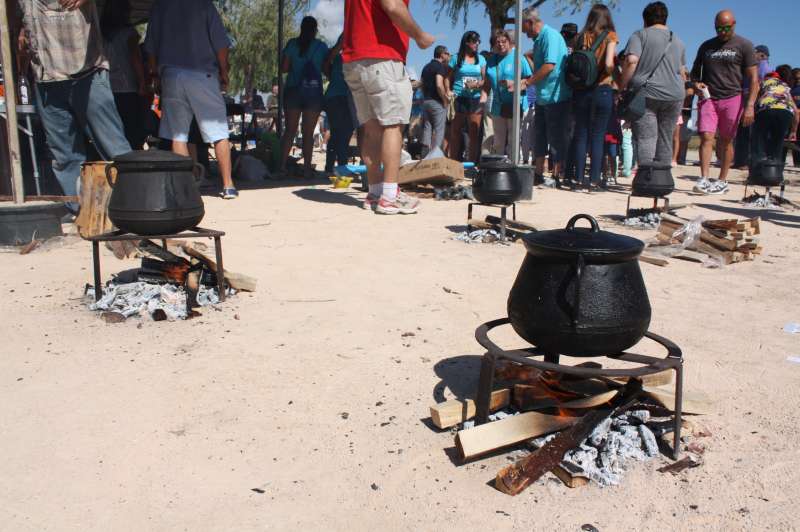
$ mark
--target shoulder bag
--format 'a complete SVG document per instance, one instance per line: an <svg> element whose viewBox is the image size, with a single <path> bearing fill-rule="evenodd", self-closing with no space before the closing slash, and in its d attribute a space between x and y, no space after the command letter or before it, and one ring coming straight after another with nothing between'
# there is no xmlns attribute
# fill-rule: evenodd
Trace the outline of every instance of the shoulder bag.
<svg viewBox="0 0 800 532"><path fill-rule="evenodd" d="M618 106L618 113L620 117L629 122L635 121L644 116L646 109L646 93L645 89L658 68L665 58L673 39L673 34L671 31L669 40L660 59L656 65L639 88L635 89L626 89L622 94Z"/></svg>

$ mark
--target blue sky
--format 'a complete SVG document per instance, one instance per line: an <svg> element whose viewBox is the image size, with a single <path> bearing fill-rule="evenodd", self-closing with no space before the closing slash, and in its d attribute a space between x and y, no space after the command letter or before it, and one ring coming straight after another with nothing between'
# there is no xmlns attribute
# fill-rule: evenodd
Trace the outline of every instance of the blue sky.
<svg viewBox="0 0 800 532"><path fill-rule="evenodd" d="M737 32L757 44L767 44L771 53L770 62L773 67L782 63L800 66L800 0L664 0L670 11L668 24L686 44L689 68L700 43L714 35L713 18L719 10L727 8L735 11L737 22ZM439 4L433 0L410 0L411 13L422 27L437 37L437 44L444 44L456 52L462 33L468 29L478 31L484 43L488 46L489 23L482 4L474 4L470 11L469 23L466 27L460 22L454 26L446 15L436 18ZM641 13L648 0L618 0L618 5L612 12L623 47L632 32L642 27ZM321 20L329 20L329 31L336 34L340 29L339 10L343 8L343 0L316 0L311 12ZM574 22L582 27L588 8L572 16L568 11L559 17L555 15L555 0L548 0L540 9L546 22L557 29L565 22ZM412 41L408 57L408 65L418 73L432 56L432 49L420 51ZM531 40L523 37L523 46L528 49L531 45Z"/></svg>

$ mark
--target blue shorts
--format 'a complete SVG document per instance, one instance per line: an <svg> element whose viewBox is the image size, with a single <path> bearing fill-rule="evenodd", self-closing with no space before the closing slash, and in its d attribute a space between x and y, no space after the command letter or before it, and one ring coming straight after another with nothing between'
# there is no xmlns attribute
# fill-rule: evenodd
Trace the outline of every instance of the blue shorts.
<svg viewBox="0 0 800 532"><path fill-rule="evenodd" d="M162 89L161 100L162 117L159 132L159 137L187 143L192 117L196 118L204 142L213 144L218 141L228 139L229 133L226 106L222 96L219 80L215 74L172 68L165 68L161 76L161 85Z"/></svg>
<svg viewBox="0 0 800 532"><path fill-rule="evenodd" d="M317 112L322 111L324 100L321 92L318 97L304 99L301 95L298 87L285 87L283 98L284 109L287 110L310 111L315 111Z"/></svg>

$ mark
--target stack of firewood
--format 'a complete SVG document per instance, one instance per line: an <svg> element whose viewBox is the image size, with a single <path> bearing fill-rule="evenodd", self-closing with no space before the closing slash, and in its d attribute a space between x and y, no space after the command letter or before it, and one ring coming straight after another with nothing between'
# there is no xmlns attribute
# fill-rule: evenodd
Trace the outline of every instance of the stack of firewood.
<svg viewBox="0 0 800 532"><path fill-rule="evenodd" d="M678 258L686 258L691 260L693 255L700 261L704 259L703 255L719 261L723 266L731 263L754 260L755 256L761 254L764 249L759 245L760 219L756 217L751 219L730 219L708 220L703 221L700 234L686 248L695 254L685 252L676 256ZM687 235L683 230L690 221L670 214L662 214L658 231L656 238L660 245L678 244L683 243Z"/></svg>

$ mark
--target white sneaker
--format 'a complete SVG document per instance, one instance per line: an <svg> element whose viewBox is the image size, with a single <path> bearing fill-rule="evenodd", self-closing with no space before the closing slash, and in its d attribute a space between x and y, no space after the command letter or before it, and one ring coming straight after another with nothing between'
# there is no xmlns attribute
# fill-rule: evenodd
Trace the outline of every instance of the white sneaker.
<svg viewBox="0 0 800 532"><path fill-rule="evenodd" d="M727 181L718 180L713 182L706 191L707 194L716 195L726 194L729 190Z"/></svg>
<svg viewBox="0 0 800 532"><path fill-rule="evenodd" d="M705 178L701 178L693 187L693 191L705 194L708 193L708 189L710 188L712 184L709 180Z"/></svg>

